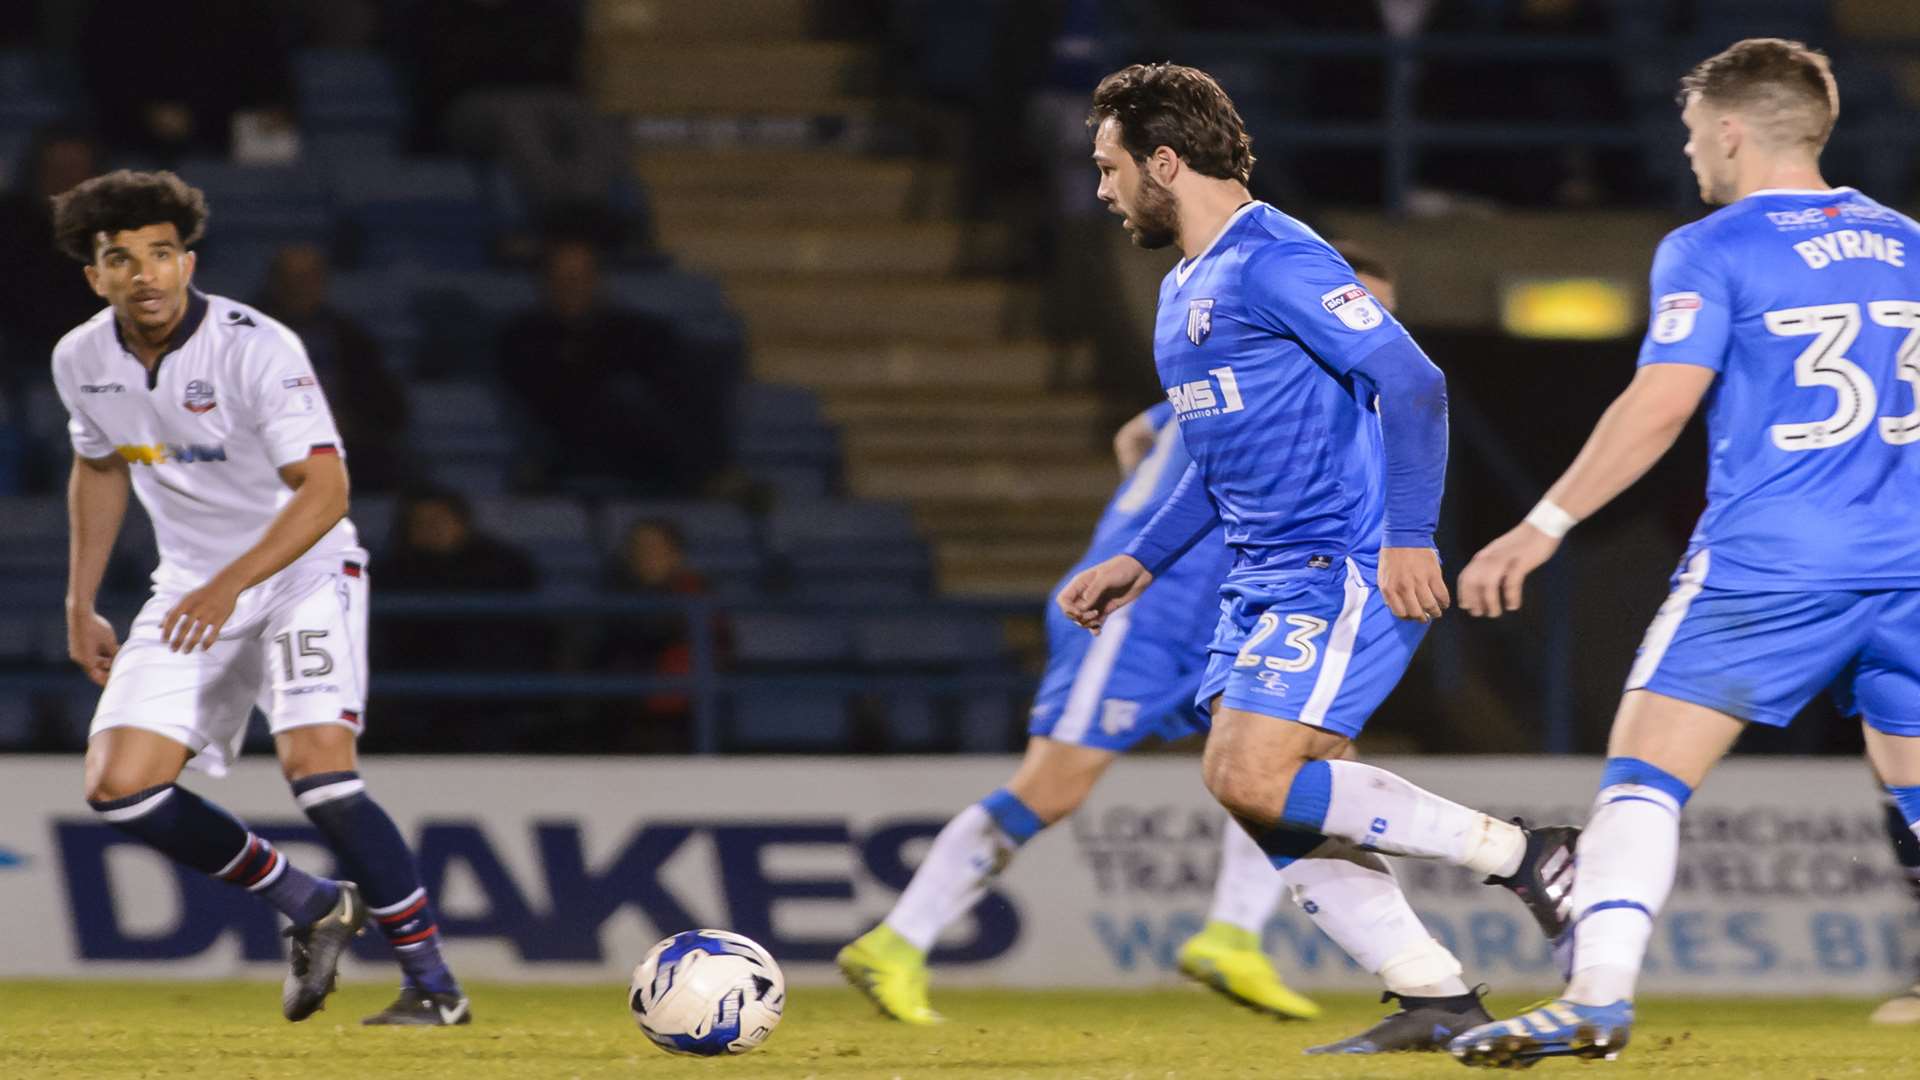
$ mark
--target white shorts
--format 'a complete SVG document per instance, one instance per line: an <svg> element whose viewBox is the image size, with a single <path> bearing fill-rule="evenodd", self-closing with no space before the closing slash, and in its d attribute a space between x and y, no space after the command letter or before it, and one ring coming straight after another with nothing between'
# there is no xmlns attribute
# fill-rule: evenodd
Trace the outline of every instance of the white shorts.
<svg viewBox="0 0 1920 1080"><path fill-rule="evenodd" d="M112 727L134 727L166 735L193 751L189 765L219 777L239 755L253 707L263 711L274 734L302 726L332 724L362 731L367 681L368 579L361 561L316 562L292 566L273 579L243 593L213 648L173 653L161 637L161 623L181 594L157 591L141 610L114 662L91 724L90 736Z"/></svg>

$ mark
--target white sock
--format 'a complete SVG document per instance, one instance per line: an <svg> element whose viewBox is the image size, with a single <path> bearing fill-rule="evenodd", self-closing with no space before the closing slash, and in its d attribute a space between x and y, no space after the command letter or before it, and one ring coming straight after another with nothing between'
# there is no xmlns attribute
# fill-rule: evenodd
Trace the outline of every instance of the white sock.
<svg viewBox="0 0 1920 1080"><path fill-rule="evenodd" d="M1279 873L1295 900L1323 932L1367 970L1380 975L1392 992L1415 997L1448 997L1467 993L1459 961L1431 936L1407 902L1386 861L1377 854L1363 851L1344 841L1329 841L1311 856L1297 860Z"/></svg>
<svg viewBox="0 0 1920 1080"><path fill-rule="evenodd" d="M1579 839L1577 873L1571 897L1575 919L1572 978L1564 997L1581 1004L1604 1005L1631 999L1651 934L1653 921L1670 893L1675 874L1679 839L1680 803L1671 795L1656 788L1622 783L1602 788L1596 809Z"/></svg>
<svg viewBox="0 0 1920 1080"><path fill-rule="evenodd" d="M1263 932L1286 887L1284 879L1271 863L1270 858L1231 816L1226 816L1222 846L1209 920L1231 924L1259 935Z"/></svg>
<svg viewBox="0 0 1920 1080"><path fill-rule="evenodd" d="M962 810L939 832L905 890L883 922L922 952L926 952L946 927L978 902L990 880L1010 861L1018 846L994 821L982 805L975 803Z"/></svg>
<svg viewBox="0 0 1920 1080"><path fill-rule="evenodd" d="M1328 762L1331 780L1323 833L1389 854L1446 860L1484 875L1509 876L1518 869L1525 850L1525 834L1517 827L1428 792L1392 773L1364 763L1340 760Z"/></svg>

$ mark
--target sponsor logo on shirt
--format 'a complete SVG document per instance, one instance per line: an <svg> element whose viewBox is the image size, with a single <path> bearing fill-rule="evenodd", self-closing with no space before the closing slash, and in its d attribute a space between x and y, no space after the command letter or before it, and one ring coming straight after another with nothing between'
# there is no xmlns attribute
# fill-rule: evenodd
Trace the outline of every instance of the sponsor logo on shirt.
<svg viewBox="0 0 1920 1080"><path fill-rule="evenodd" d="M1211 313L1215 302L1212 298L1190 300L1187 322L1187 336L1194 346L1201 346L1211 333Z"/></svg>
<svg viewBox="0 0 1920 1080"><path fill-rule="evenodd" d="M292 389L304 387L312 387L318 384L313 376L299 376L281 380L281 386L285 389Z"/></svg>
<svg viewBox="0 0 1920 1080"><path fill-rule="evenodd" d="M209 381L196 379L189 382L186 387L183 405L188 411L197 414L203 414L215 408L217 404L214 399L214 387Z"/></svg>
<svg viewBox="0 0 1920 1080"><path fill-rule="evenodd" d="M118 455L129 463L137 465L188 464L202 462L223 462L228 459L223 445L180 444L134 444L115 447Z"/></svg>
<svg viewBox="0 0 1920 1080"><path fill-rule="evenodd" d="M1851 202L1832 206L1783 211L1766 212L1767 219L1780 231L1798 231L1826 227L1838 221L1857 222L1871 221L1892 224L1900 223L1900 216L1888 208L1862 203Z"/></svg>
<svg viewBox="0 0 1920 1080"><path fill-rule="evenodd" d="M1224 366L1207 371L1212 378L1191 381L1168 387L1166 391L1177 419L1183 421L1241 411L1245 407L1235 375L1231 368Z"/></svg>
<svg viewBox="0 0 1920 1080"><path fill-rule="evenodd" d="M1320 299L1324 309L1335 316L1350 329L1357 331L1367 331L1384 323L1384 316L1374 298L1358 283L1350 283L1325 293Z"/></svg>
<svg viewBox="0 0 1920 1080"><path fill-rule="evenodd" d="M118 393L124 392L125 388L123 383L113 382L114 383L91 384L82 384L80 388L83 394L95 394Z"/></svg>
<svg viewBox="0 0 1920 1080"><path fill-rule="evenodd" d="M1702 305L1702 296L1696 292L1676 292L1661 296L1656 305L1656 311L1650 337L1657 344L1674 344L1690 336L1694 328L1697 314Z"/></svg>

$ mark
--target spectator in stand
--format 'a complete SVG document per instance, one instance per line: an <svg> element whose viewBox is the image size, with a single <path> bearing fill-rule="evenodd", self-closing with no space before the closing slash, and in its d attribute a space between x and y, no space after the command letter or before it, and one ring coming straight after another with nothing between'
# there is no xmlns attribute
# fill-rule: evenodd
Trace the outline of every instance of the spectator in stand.
<svg viewBox="0 0 1920 1080"><path fill-rule="evenodd" d="M513 545L475 530L470 506L464 497L445 490L422 489L404 495L396 515L396 534L387 554L375 563L383 590L414 592L529 592L538 587L538 576L531 558Z"/></svg>
<svg viewBox="0 0 1920 1080"><path fill-rule="evenodd" d="M538 218L583 211L598 215L605 226L618 224L609 197L629 167L624 129L583 100L577 89L577 65L582 46L581 6L542 0L424 0L413 7L404 60L414 71L417 143L427 149L446 149L501 158ZM414 43L432 41L432 48L418 51Z"/></svg>
<svg viewBox="0 0 1920 1080"><path fill-rule="evenodd" d="M524 409L535 441L522 456L532 474L521 478L531 486L658 496L699 496L725 461L725 409L733 391L730 376L690 365L672 326L609 303L601 293L599 253L591 243L574 238L550 241L543 263L543 298L539 306L513 319L502 332L498 367L513 399Z"/></svg>
<svg viewBox="0 0 1920 1080"><path fill-rule="evenodd" d="M83 22L75 59L109 145L170 164L185 154L225 155L258 143L271 143L282 151L294 146L293 97L285 34L274 5L251 0L206 0L169 6L160 18L153 4L131 0L93 0ZM191 77L141 80L137 74L180 62L191 63Z"/></svg>
<svg viewBox="0 0 1920 1080"><path fill-rule="evenodd" d="M266 293L255 303L261 310L282 322L301 337L322 385L327 389L340 432L352 458L353 483L357 492L388 492L405 485L410 458L406 450L407 402L401 385L385 365L379 343L360 324L329 304L330 263L324 250L312 243L295 243L279 249L270 268Z"/></svg>
<svg viewBox="0 0 1920 1080"><path fill-rule="evenodd" d="M0 291L0 333L6 352L0 390L27 380L38 386L44 379L53 345L68 331L103 308L104 302L92 293L70 259L58 251L53 242L50 199L100 172L98 144L90 134L78 128L59 126L39 131L10 191L0 201L0 241L11 262L7 288Z"/></svg>
<svg viewBox="0 0 1920 1080"><path fill-rule="evenodd" d="M605 580L609 593L661 599L698 596L707 593L707 583L686 561L684 537L678 527L668 520L643 519L630 526ZM660 611L613 623L595 659L595 669L667 676L687 675L694 669L689 623L678 611ZM683 692L647 694L640 703L637 726L633 707L623 702L606 711L601 722L603 745L623 750L683 751L690 715L690 698ZM723 628L712 626L716 640L724 636Z"/></svg>

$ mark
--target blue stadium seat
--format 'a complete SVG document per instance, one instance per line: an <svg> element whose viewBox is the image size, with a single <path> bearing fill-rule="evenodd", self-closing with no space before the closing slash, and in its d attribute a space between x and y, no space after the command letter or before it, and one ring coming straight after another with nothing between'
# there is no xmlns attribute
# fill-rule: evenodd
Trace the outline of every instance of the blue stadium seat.
<svg viewBox="0 0 1920 1080"><path fill-rule="evenodd" d="M0 695L0 750L12 750L24 747L32 737L34 726L32 698L25 694L8 693Z"/></svg>
<svg viewBox="0 0 1920 1080"><path fill-rule="evenodd" d="M394 525L397 503L395 496L375 495L353 495L348 516L358 531L361 546L368 549L376 558L387 550ZM373 570L379 569L376 562Z"/></svg>
<svg viewBox="0 0 1920 1080"><path fill-rule="evenodd" d="M13 496L0 499L0 576L16 577L37 576L64 576L67 562L67 518L63 498L56 496Z"/></svg>
<svg viewBox="0 0 1920 1080"><path fill-rule="evenodd" d="M57 121L72 111L75 104L74 95L65 91L57 69L48 58L34 52L22 50L0 50L0 127L28 130Z"/></svg>
<svg viewBox="0 0 1920 1080"><path fill-rule="evenodd" d="M872 616L859 621L853 632L854 654L864 664L880 668L919 667L967 668L987 666L1001 659L1005 650L1004 637L995 618L958 610L931 608L909 615Z"/></svg>
<svg viewBox="0 0 1920 1080"><path fill-rule="evenodd" d="M571 585L585 585L597 580L601 564L586 510L579 502L563 498L523 498L492 496L471 499L477 529L525 549L540 569L544 590L564 589Z"/></svg>
<svg viewBox="0 0 1920 1080"><path fill-rule="evenodd" d="M303 134L302 161L324 169L329 162L353 159L373 161L399 156L401 141L397 130L348 130L322 130Z"/></svg>
<svg viewBox="0 0 1920 1080"><path fill-rule="evenodd" d="M806 599L852 603L909 600L924 593L929 573L929 557L904 506L890 502L823 501L780 506L769 518L769 545L793 567L795 596Z"/></svg>
<svg viewBox="0 0 1920 1080"><path fill-rule="evenodd" d="M410 424L409 439L415 453L442 485L471 495L497 494L504 490L514 455L514 444L499 397L490 384L471 380L413 382L408 388Z"/></svg>
<svg viewBox="0 0 1920 1080"><path fill-rule="evenodd" d="M245 303L252 303L264 292L270 267L276 253L290 238L243 234L230 236L223 233L217 240L209 242L199 255L194 274L194 283L207 292Z"/></svg>
<svg viewBox="0 0 1920 1080"><path fill-rule="evenodd" d="M371 266L410 265L455 269L484 264L490 252L493 223L472 169L463 160L414 158L361 160L351 158L328 162L326 168L336 206L349 228L360 263Z"/></svg>
<svg viewBox="0 0 1920 1080"><path fill-rule="evenodd" d="M396 132L406 123L406 109L398 77L386 59L374 51L317 49L298 52L292 57L292 76L303 129L314 132L349 130L357 131Z"/></svg>
<svg viewBox="0 0 1920 1080"><path fill-rule="evenodd" d="M728 742L731 749L746 751L843 750L850 746L852 725L846 695L835 691L784 688L776 689L742 689L731 694L731 734Z"/></svg>
<svg viewBox="0 0 1920 1080"><path fill-rule="evenodd" d="M773 669L829 667L846 663L852 655L850 628L844 620L816 615L750 611L735 614L729 621L734 660L743 668Z"/></svg>
<svg viewBox="0 0 1920 1080"><path fill-rule="evenodd" d="M249 166L215 158L195 158L182 161L177 170L183 178L203 190L214 208L218 224L208 242L209 248L238 238L262 241L325 240L331 227L325 183L319 170L305 165L283 166Z"/></svg>
<svg viewBox="0 0 1920 1080"><path fill-rule="evenodd" d="M647 519L665 519L678 527L685 539L688 561L706 578L717 594L728 597L750 595L763 571L763 562L752 520L741 508L727 503L681 500L645 500L613 502L602 513L602 549L615 559L628 531L635 522Z"/></svg>
<svg viewBox="0 0 1920 1080"><path fill-rule="evenodd" d="M787 498L817 499L829 493L840 464L840 451L836 430L821 417L818 400L811 391L802 387L765 383L749 383L740 387L735 398L734 421L736 456L743 470Z"/></svg>

